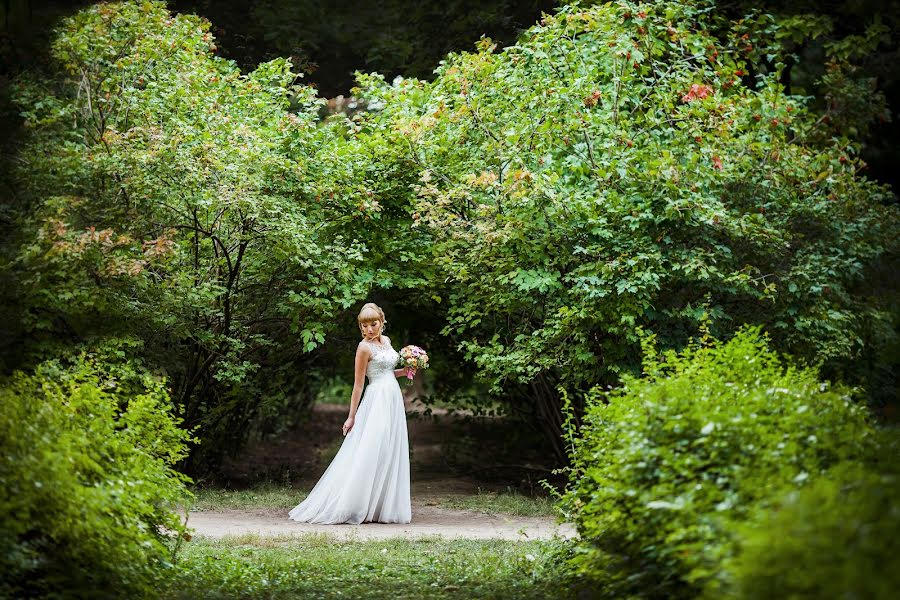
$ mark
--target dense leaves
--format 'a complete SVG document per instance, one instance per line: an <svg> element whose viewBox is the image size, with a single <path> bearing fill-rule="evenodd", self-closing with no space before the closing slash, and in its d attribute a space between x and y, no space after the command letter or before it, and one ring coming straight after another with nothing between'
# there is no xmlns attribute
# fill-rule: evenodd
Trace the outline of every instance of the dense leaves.
<svg viewBox="0 0 900 600"><path fill-rule="evenodd" d="M189 425L198 425L210 461L241 442L258 416L302 407L308 400L303 377L304 355L323 342L335 315L359 299L368 282L360 267L364 246L341 235L348 223L375 210L366 189L346 177L340 155L340 122L318 123L319 101L309 88L295 85L289 62L278 58L243 76L232 62L217 58L208 22L192 16L171 17L160 2L97 4L63 22L52 49L62 77L53 83L22 82L17 95L32 138L22 153L21 175L34 208L23 224L23 239L17 261L28 338L69 336L78 339L124 331L146 340L146 352L167 372Z"/></svg>
<svg viewBox="0 0 900 600"><path fill-rule="evenodd" d="M67 77L55 84L21 84L17 97L32 133L22 170L33 203L17 262L28 337L134 332L165 365L187 418L218 451L244 436L257 417L303 406L306 383L296 376L308 363L299 355L320 346L340 315L372 286L409 290L408 305L441 304L447 324L444 330L497 393L530 399L521 411L545 430L561 459L558 385L572 390L616 381L622 371L635 370L636 325L652 326L665 346L682 345L705 309L713 316L713 332L727 334L742 322L765 323L777 347L851 371L853 358L883 346L893 335L885 308L859 284L867 269L895 249L897 221L888 190L860 177L854 146L806 110L804 98L784 94L777 66L750 82L747 49L727 46L701 29L705 12L691 3L563 8L500 53L487 38L477 52L448 56L433 83L360 75L361 88L374 112L317 124L319 102L280 58L242 76L231 62L217 59L208 23L193 16L172 17L157 3L96 6L64 22L53 51ZM778 24L766 22L770 38L778 39Z"/></svg>
<svg viewBox="0 0 900 600"><path fill-rule="evenodd" d="M640 593L649 597L694 597L703 590L715 590L723 559L731 554L735 538L732 527L755 512L771 509L785 486L799 488L824 476L830 468L873 457L877 437L864 409L852 402L849 389L820 382L814 369L797 369L773 352L758 327L743 327L728 343L705 338L680 352L668 351L657 356L652 335L645 339L644 377L625 376L622 387L605 393L598 389L591 394L580 437L573 438L571 484L562 507L577 524L582 540L577 566L584 573L610 585L612 593Z"/></svg>
<svg viewBox="0 0 900 600"><path fill-rule="evenodd" d="M41 363L30 373L18 372L0 384L0 597L145 597L153 590L160 572L170 566L176 538L184 529L174 504L187 496L185 477L173 468L185 456L190 436L183 430L162 379L148 371L134 355L140 344L132 340L114 340L93 348Z"/></svg>
<svg viewBox="0 0 900 600"><path fill-rule="evenodd" d="M895 459L898 449L895 442L882 450L885 464L875 469L847 464L801 490L792 490L774 502L774 510L761 510L747 523L738 528L738 554L734 560L723 565L721 576L731 595L748 600L778 597L837 599L849 598L888 599L894 597L900 584L900 570L897 556L900 549L900 508L896 502L900 492L900 480Z"/></svg>
<svg viewBox="0 0 900 600"><path fill-rule="evenodd" d="M786 94L775 70L748 81L745 57L703 30L703 10L691 2L644 5L620 2L590 8L566 7L528 31L517 44L500 51L486 38L476 52L449 55L431 83L408 78L389 84L377 75L360 76L360 94L383 108L378 114L357 117L364 131L405 149L403 160L414 165L419 177L413 225L429 233L439 281L447 281L447 332L494 387L528 397L555 440L559 430L557 385L572 388L615 382L622 370L636 369L637 325L652 328L666 348L683 345L705 311L711 315L713 333L727 335L743 322L765 324L778 348L832 365L852 360L866 344L878 344L893 335L886 309L856 286L869 266L896 248L898 218L888 189L862 178L855 146L845 137L822 138L822 121L808 111L805 98Z"/></svg>

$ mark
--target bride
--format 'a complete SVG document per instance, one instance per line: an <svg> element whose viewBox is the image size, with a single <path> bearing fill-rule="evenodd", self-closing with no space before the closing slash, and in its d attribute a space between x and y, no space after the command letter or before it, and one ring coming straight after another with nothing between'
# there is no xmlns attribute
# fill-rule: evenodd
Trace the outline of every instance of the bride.
<svg viewBox="0 0 900 600"><path fill-rule="evenodd" d="M295 521L324 524L376 522L389 523L410 523L411 517L409 458L407 428L403 397L396 378L406 374L406 369L394 369L399 356L382 332L386 321L383 310L374 303L366 303L357 317L363 338L356 350L354 383L348 417L342 429L345 438L338 452L307 498L289 512L289 518ZM364 376L370 381L361 399Z"/></svg>

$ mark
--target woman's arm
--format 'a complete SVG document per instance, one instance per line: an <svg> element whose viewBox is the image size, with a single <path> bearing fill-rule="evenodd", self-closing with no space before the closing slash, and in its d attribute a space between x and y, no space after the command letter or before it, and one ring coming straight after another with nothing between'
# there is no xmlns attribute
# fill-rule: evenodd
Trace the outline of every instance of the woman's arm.
<svg viewBox="0 0 900 600"><path fill-rule="evenodd" d="M352 429L360 400L364 383L367 366L371 354L367 346L361 342L357 349L354 366L354 383L351 395L351 399L349 415L343 426L342 431L345 436Z"/></svg>
<svg viewBox="0 0 900 600"><path fill-rule="evenodd" d="M401 377L406 376L407 368L394 369L394 377ZM392 344L388 336L382 335L388 345ZM413 376L415 376L416 371L414 368L412 371Z"/></svg>

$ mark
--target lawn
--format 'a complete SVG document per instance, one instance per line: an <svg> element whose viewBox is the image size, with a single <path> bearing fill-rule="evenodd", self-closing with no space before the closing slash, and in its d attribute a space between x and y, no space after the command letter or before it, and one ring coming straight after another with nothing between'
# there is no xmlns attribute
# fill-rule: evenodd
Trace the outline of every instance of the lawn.
<svg viewBox="0 0 900 600"><path fill-rule="evenodd" d="M226 538L215 540L198 538L184 544L179 555L175 574L164 596L168 598L385 598L575 598L572 581L567 581L558 567L565 543L558 540L519 542L496 540L445 539L438 537L365 541L338 540L322 533L295 537L262 537L255 535Z"/></svg>
<svg viewBox="0 0 900 600"><path fill-rule="evenodd" d="M287 509L294 507L305 498L308 490L301 490L274 483L265 483L248 489L238 490L230 490L218 488L194 488L196 500L192 510L201 511L228 510ZM500 492L481 490L475 495L459 494L441 495L426 499L427 504L434 504L444 509L465 510L493 514L501 514L515 516L555 516L552 499L545 497L532 497L518 493L511 489Z"/></svg>

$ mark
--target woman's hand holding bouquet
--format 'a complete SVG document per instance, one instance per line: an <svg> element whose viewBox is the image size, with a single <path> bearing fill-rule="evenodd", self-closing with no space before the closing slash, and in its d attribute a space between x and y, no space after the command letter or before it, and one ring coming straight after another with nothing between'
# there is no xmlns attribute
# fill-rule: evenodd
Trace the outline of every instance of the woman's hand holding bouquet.
<svg viewBox="0 0 900 600"><path fill-rule="evenodd" d="M408 383L411 383L416 370L429 368L429 358L425 350L415 345L407 345L399 351L400 358L399 363L400 368L405 368Z"/></svg>

